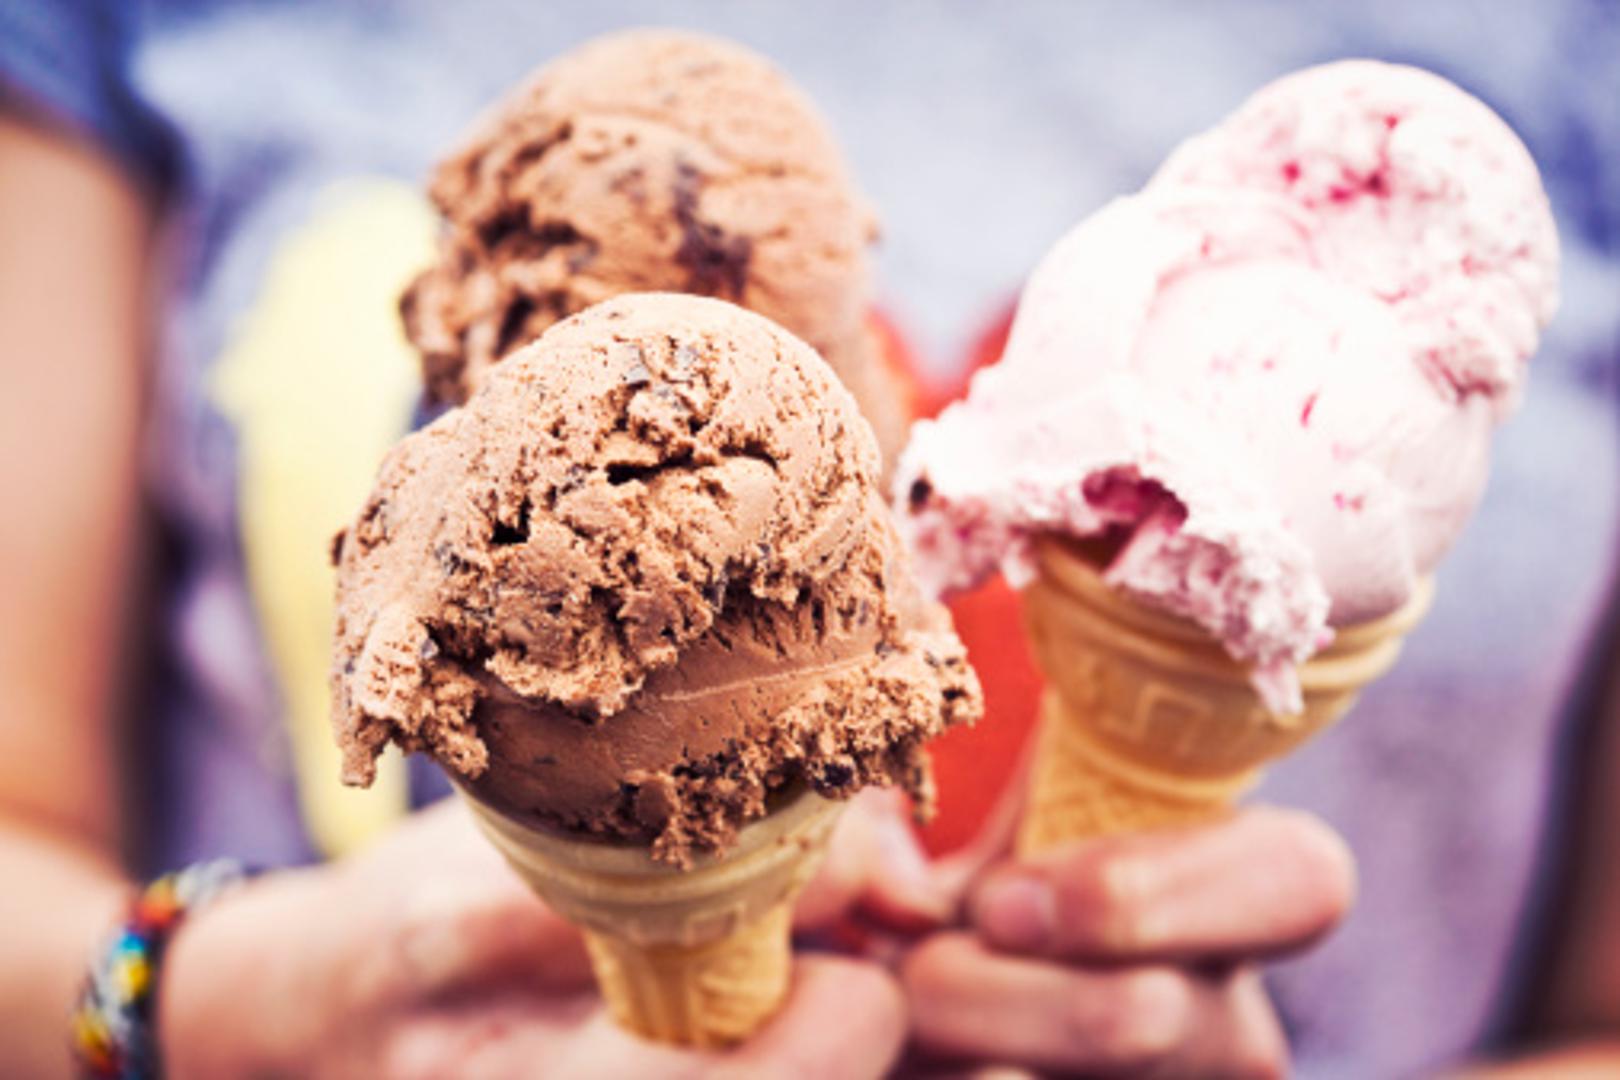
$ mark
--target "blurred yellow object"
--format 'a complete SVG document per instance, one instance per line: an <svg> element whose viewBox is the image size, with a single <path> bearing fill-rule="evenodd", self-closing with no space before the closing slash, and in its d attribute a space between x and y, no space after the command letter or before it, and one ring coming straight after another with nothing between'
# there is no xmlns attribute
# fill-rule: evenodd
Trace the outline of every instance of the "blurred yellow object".
<svg viewBox="0 0 1620 1080"><path fill-rule="evenodd" d="M213 397L238 431L240 525L249 582L271 664L283 696L305 822L316 845L330 856L349 850L400 816L408 806L403 760L382 761L374 788L360 793L339 783L340 760L330 731L328 675L334 614L330 541L361 507L384 453L406 432L421 386L417 357L402 334L396 300L407 282L431 260L437 218L419 195L404 183L375 177L342 181L323 193L309 222L286 238L267 270L258 301L242 320L214 372Z"/></svg>

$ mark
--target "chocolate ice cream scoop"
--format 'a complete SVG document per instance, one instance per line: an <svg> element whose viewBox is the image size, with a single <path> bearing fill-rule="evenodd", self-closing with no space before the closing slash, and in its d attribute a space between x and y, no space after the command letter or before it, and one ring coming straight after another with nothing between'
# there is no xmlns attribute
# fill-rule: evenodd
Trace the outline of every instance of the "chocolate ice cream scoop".
<svg viewBox="0 0 1620 1080"><path fill-rule="evenodd" d="M606 302L561 323L496 367L469 402L404 440L384 463L373 496L336 544L339 580L334 719L349 783L366 783L386 742L430 752L498 807L571 830L654 842L657 854L680 862L692 849L724 846L740 823L763 814L770 791L801 781L836 796L873 782L898 782L926 803L929 788L922 741L981 710L977 684L943 610L919 600L878 487L875 440L848 392L811 348L766 319L719 300L638 293Z"/></svg>
<svg viewBox="0 0 1620 1080"><path fill-rule="evenodd" d="M810 102L769 63L739 46L695 34L647 30L616 33L587 43L556 60L486 117L466 144L438 167L429 191L445 220L438 263L415 282L401 302L408 333L421 351L430 394L443 402L461 402L478 387L494 363L560 319L622 292L662 290L717 296L759 311L808 340L840 371L861 372L877 364L862 318L868 302L865 249L876 235L875 219L852 183L828 127Z"/></svg>

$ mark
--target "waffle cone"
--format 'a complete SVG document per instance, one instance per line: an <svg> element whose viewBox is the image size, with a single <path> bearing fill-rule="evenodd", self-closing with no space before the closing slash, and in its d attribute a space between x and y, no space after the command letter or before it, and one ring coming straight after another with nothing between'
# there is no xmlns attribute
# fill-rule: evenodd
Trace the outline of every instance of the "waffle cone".
<svg viewBox="0 0 1620 1080"><path fill-rule="evenodd" d="M1067 841L1111 833L1193 824L1220 817L1259 780L1261 767L1330 725L1350 708L1362 689L1393 666L1406 635L1422 619L1432 598L1432 581L1425 579L1407 606L1383 618L1339 629L1332 643L1299 668L1304 708L1298 716L1269 712L1251 685L1247 668L1232 659L1209 633L1196 625L1146 607L1103 583L1096 561L1077 545L1047 540L1038 547L1038 577L1024 592L1025 619L1037 660L1047 678L1028 803L1018 839L1020 853L1030 854Z"/></svg>
<svg viewBox="0 0 1620 1080"><path fill-rule="evenodd" d="M481 828L519 874L553 909L582 929L596 980L615 1020L629 1031L655 1041L698 1047L724 1047L745 1039L775 1014L787 995L790 977L792 901L820 862L841 806L806 790L797 794L766 817L741 829L736 846L722 855L700 857L690 868L680 869L652 860L647 847L582 839L518 821L463 790Z"/></svg>

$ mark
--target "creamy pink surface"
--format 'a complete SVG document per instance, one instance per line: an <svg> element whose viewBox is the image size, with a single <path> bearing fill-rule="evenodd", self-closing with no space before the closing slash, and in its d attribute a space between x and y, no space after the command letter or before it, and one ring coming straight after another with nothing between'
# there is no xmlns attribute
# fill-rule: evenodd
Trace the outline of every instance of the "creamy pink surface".
<svg viewBox="0 0 1620 1080"><path fill-rule="evenodd" d="M1124 545L1107 571L1110 582L1142 600L1200 623L1254 669L1257 687L1276 711L1298 710L1296 665L1331 639L1331 628L1393 612L1440 560L1470 516L1485 483L1491 430L1516 399L1527 360L1556 304L1557 240L1536 169L1514 134L1487 108L1451 84L1418 70L1354 60L1304 71L1266 87L1220 125L1180 147L1141 194L1113 201L1060 240L1028 281L1003 361L976 377L967 400L916 427L897 480L920 570L937 591L969 586L1000 568L1017 584L1030 574L1030 541L1038 532L1117 536Z"/></svg>

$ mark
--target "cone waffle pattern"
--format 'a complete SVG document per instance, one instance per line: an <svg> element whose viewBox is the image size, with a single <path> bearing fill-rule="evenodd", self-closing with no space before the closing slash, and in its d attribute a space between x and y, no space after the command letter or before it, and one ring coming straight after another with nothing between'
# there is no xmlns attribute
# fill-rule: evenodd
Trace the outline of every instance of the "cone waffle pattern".
<svg viewBox="0 0 1620 1080"><path fill-rule="evenodd" d="M1231 659L1214 639L1196 625L1153 611L1104 585L1094 565L1072 547L1050 541L1040 548L1040 574L1024 595L1025 617L1035 652L1048 681L1028 804L1019 837L1020 852L1033 853L1067 841L1111 833L1193 824L1221 816L1258 781L1262 764L1286 753L1342 716L1363 688L1393 665L1405 636L1426 612L1433 590L1427 580L1405 608L1382 619L1340 630L1332 644L1299 668L1305 708L1299 716L1274 715L1261 704L1244 667Z"/></svg>
<svg viewBox="0 0 1620 1080"><path fill-rule="evenodd" d="M792 902L819 864L841 805L802 792L765 818L742 829L735 847L721 856L705 856L685 871L652 861L645 848L577 839L519 822L464 792L480 826L519 874L556 911L582 929L597 982L615 1020L630 1032L662 1042L699 1047L723 1047L745 1039L773 1016L786 997L790 979Z"/></svg>
<svg viewBox="0 0 1620 1080"><path fill-rule="evenodd" d="M703 1046L724 1046L743 1040L772 1016L785 998L789 984L791 904L784 902L726 937L699 946L641 946L610 935L586 932L586 942L599 986L620 1026L652 1040Z"/></svg>

